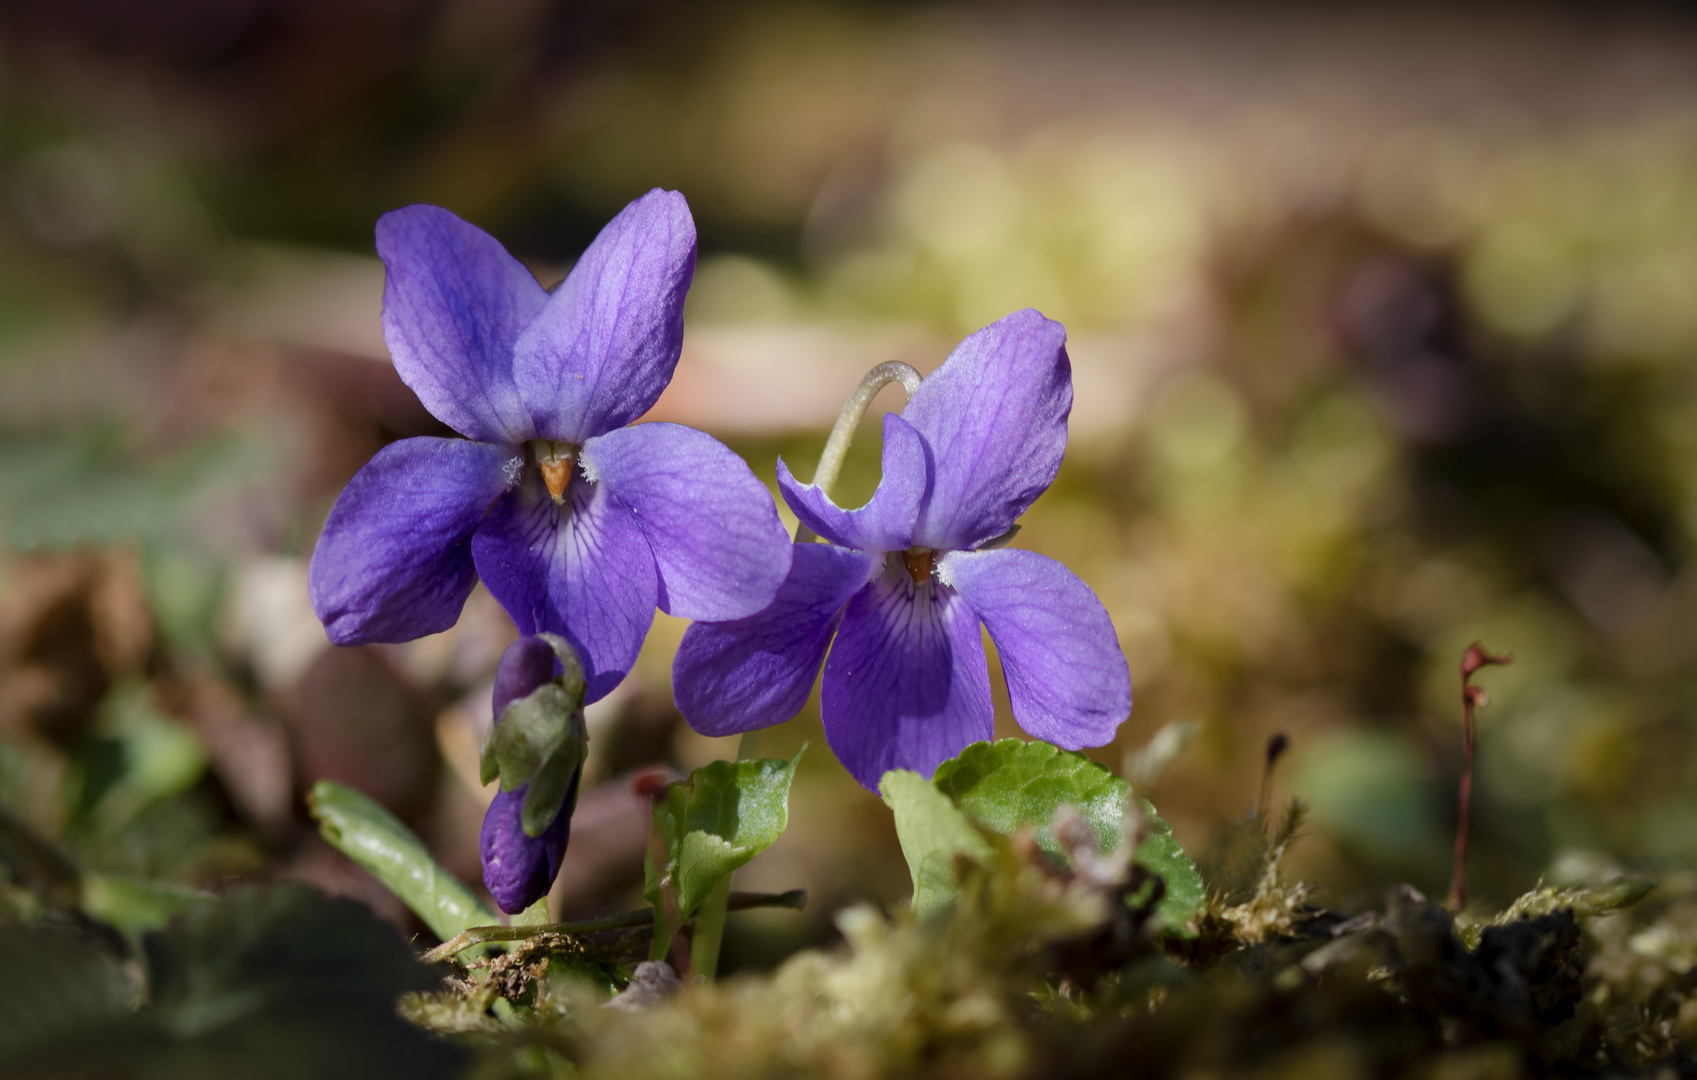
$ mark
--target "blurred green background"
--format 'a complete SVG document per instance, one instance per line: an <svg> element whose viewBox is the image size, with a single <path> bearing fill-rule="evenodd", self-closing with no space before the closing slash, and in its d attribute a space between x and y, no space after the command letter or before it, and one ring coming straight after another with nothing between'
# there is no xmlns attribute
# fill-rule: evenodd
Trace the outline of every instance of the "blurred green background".
<svg viewBox="0 0 1697 1080"><path fill-rule="evenodd" d="M383 274L370 245L375 217L406 202L436 202L492 231L551 285L610 215L652 185L683 190L700 225L701 253L678 377L653 414L713 431L770 480L779 453L806 476L839 403L865 368L894 357L931 370L965 332L1029 305L1067 324L1078 398L1061 478L1025 518L1019 544L1064 560L1098 591L1118 626L1138 700L1118 742L1093 754L1117 768L1168 723L1195 722L1195 743L1146 791L1197 854L1253 804L1268 736L1293 740L1274 787L1315 810L1295 863L1345 909L1400 879L1437 894L1446 887L1460 754L1458 659L1475 638L1516 661L1485 673L1472 867L1475 893L1504 901L1544 874L1611 862L1652 872L1697 859L1697 586L1689 566L1697 507L1697 27L1656 9L1045 5L545 3L540 0L195 0L35 3L0 8L0 804L115 884L153 878L213 889L241 879L296 878L362 898L413 931L394 899L315 837L300 795L324 775L358 785L419 829L449 868L476 882L477 764L493 665L513 629L481 591L455 631L399 648L330 649L305 599L305 558L340 486L385 440L442 431L392 373L377 326ZM885 809L836 766L813 711L759 738L772 755L809 741L786 838L739 876L739 888L811 889L810 911L732 919L729 962L756 966L832 933L828 914L848 898L900 899L908 881ZM658 763L684 771L736 747L693 735L671 707L668 664L684 625L661 615L634 677L592 713L592 761L554 911L587 915L636 903L645 820L628 777ZM876 415L853 450L841 494L853 503L876 483ZM1000 734L1017 733L997 678Z"/></svg>

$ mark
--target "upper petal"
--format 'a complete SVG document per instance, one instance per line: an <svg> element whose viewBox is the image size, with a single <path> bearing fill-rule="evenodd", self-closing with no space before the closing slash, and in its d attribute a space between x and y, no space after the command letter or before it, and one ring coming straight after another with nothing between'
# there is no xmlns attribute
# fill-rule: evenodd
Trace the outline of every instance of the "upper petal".
<svg viewBox="0 0 1697 1080"><path fill-rule="evenodd" d="M993 711L978 618L956 595L932 581L916 586L898 559L850 601L823 672L822 715L828 742L851 776L873 792L887 770L905 768L930 776L938 764L955 755L971 742L989 739L993 733Z"/></svg>
<svg viewBox="0 0 1697 1080"><path fill-rule="evenodd" d="M569 510L556 506L534 474L519 488L497 501L472 539L472 550L479 576L525 635L546 632L562 634L578 653L587 678L586 703L602 698L624 679L639 652L654 615L658 584L653 555L630 513L604 489L576 477L568 490Z"/></svg>
<svg viewBox="0 0 1697 1080"><path fill-rule="evenodd" d="M696 731L708 736L721 736L770 726L790 719L805 705L846 602L865 584L877 561L871 555L827 544L796 544L792 565L772 604L753 616L730 622L696 622L685 632L672 669L675 704Z"/></svg>
<svg viewBox="0 0 1697 1080"><path fill-rule="evenodd" d="M525 329L542 310L548 296L532 275L491 236L438 206L414 205L382 215L376 227L377 248L387 270L382 318L384 336L399 375L434 416L471 439L513 444L535 436L514 378L513 349Z"/></svg>
<svg viewBox="0 0 1697 1080"><path fill-rule="evenodd" d="M659 571L661 609L684 618L720 621L747 617L769 605L789 570L792 547L767 488L757 480L743 460L706 433L675 424L654 422L614 430L584 443L581 459L585 474L613 494L629 510L649 544Z"/></svg>
<svg viewBox="0 0 1697 1080"><path fill-rule="evenodd" d="M1015 717L1027 733L1071 750L1108 744L1131 709L1131 688L1128 667L1109 616L1091 589L1060 563L1032 552L1012 548L986 551L947 553L938 563L938 578L958 591L987 628L999 651Z"/></svg>
<svg viewBox="0 0 1697 1080"><path fill-rule="evenodd" d="M684 298L693 277L696 254L696 230L683 195L655 189L630 204L601 231L517 343L515 369L519 388L541 437L578 443L631 422L650 408L670 381L681 351Z"/></svg>
<svg viewBox="0 0 1697 1080"><path fill-rule="evenodd" d="M472 535L493 500L501 494L507 483L504 468L515 455L499 446L465 440L423 437L403 440L385 447L353 477L334 505L313 554L308 575L313 607L333 642L344 645L406 641L452 627L477 579L469 552Z"/></svg>
<svg viewBox="0 0 1697 1080"><path fill-rule="evenodd" d="M927 492L931 468L925 443L916 430L895 413L887 413L883 419L882 477L870 501L858 510L842 510L818 487L797 481L780 457L777 467L778 482L785 501L808 528L833 543L858 550L880 552L906 549L910 546L919 509Z"/></svg>
<svg viewBox="0 0 1697 1080"><path fill-rule="evenodd" d="M934 461L931 496L920 512L913 543L939 549L965 549L1001 534L1053 482L1066 448L1066 421L1072 405L1071 366L1064 347L1065 329L1031 308L1010 315L964 339L938 370L926 378L901 414L928 442Z"/></svg>

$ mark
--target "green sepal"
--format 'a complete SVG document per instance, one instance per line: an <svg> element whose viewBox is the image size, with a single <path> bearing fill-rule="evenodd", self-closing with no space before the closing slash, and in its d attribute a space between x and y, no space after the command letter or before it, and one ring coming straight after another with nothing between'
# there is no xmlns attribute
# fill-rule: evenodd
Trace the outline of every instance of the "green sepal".
<svg viewBox="0 0 1697 1080"><path fill-rule="evenodd" d="M530 781L521 808L521 825L525 835L533 839L539 837L548 829L562 810L569 816L575 808L575 794L574 781L581 772L584 754L580 751L574 758L564 753L558 753L546 761ZM565 805L569 797L573 805Z"/></svg>
<svg viewBox="0 0 1697 1080"><path fill-rule="evenodd" d="M495 761L502 790L511 792L526 784L552 759L565 749L569 760L581 758L587 738L579 702L575 701L556 683L550 682L508 705L491 730L488 743Z"/></svg>

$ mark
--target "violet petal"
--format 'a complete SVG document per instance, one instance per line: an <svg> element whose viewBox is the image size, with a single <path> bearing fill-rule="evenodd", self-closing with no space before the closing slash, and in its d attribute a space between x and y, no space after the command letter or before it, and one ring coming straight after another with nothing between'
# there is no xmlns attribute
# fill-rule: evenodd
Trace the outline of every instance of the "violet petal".
<svg viewBox="0 0 1697 1080"><path fill-rule="evenodd" d="M703 431L668 423L646 423L609 432L583 444L583 471L627 508L647 539L660 577L659 607L683 618L720 621L747 617L768 606L789 570L792 547L769 492L739 457Z"/></svg>
<svg viewBox="0 0 1697 1080"><path fill-rule="evenodd" d="M972 742L991 738L994 716L978 618L958 596L931 580L916 586L899 559L891 558L884 572L851 599L824 668L821 709L828 742L850 775L873 792L885 771L903 767L930 776L937 766Z"/></svg>
<svg viewBox="0 0 1697 1080"><path fill-rule="evenodd" d="M930 497L921 509L912 542L935 549L965 549L1002 534L1053 481L1064 454L1072 394L1070 363L1064 347L1065 328L1029 308L1009 315L963 340L938 370L925 379L901 415L925 438L935 463Z"/></svg>
<svg viewBox="0 0 1697 1080"><path fill-rule="evenodd" d="M872 556L833 545L808 543L796 545L791 569L771 605L753 616L732 622L696 622L684 633L673 667L674 701L695 731L708 736L722 736L775 725L791 718L805 705L846 603L866 582L876 563Z"/></svg>
<svg viewBox="0 0 1697 1080"><path fill-rule="evenodd" d="M1060 563L1032 552L1012 548L987 551L947 553L938 563L938 577L955 590L985 624L1000 654L1015 718L1027 733L1070 750L1110 743L1131 709L1131 687L1128 667L1109 616L1092 590Z"/></svg>
<svg viewBox="0 0 1697 1080"><path fill-rule="evenodd" d="M384 336L399 375L433 415L468 438L513 445L536 435L514 379L513 350L521 335L549 298L533 276L492 237L440 207L415 204L383 215L376 227L377 249L387 269L382 317Z"/></svg>
<svg viewBox="0 0 1697 1080"><path fill-rule="evenodd" d="M653 618L659 588L654 558L633 516L603 487L575 477L567 491L571 512L553 503L539 477L530 476L521 487L498 500L471 541L478 575L525 635L546 632L562 634L579 654L587 681L585 704L603 698L624 678L636 658Z"/></svg>
<svg viewBox="0 0 1697 1080"><path fill-rule="evenodd" d="M883 418L882 479L867 504L855 510L842 510L818 487L797 481L780 457L776 468L781 494L803 524L830 542L861 551L883 552L906 549L911 544L917 515L928 490L931 468L925 443L916 430L899 416L891 412Z"/></svg>
<svg viewBox="0 0 1697 1080"><path fill-rule="evenodd" d="M402 440L384 448L354 476L335 503L316 546L309 570L309 589L314 609L332 641L342 645L408 641L453 626L476 581L470 549L472 535L491 503L503 492L512 451L494 445L457 439L422 437Z"/></svg>
<svg viewBox="0 0 1697 1080"><path fill-rule="evenodd" d="M480 849L485 885L502 911L510 915L518 914L547 894L558 872L569 842L571 818L581 772L573 780L564 804L553 822L541 836L532 838L525 835L522 826L522 806L528 784L510 792L497 790L484 818L480 835Z"/></svg>
<svg viewBox="0 0 1697 1080"><path fill-rule="evenodd" d="M671 379L681 351L683 302L694 273L697 234L685 199L679 192L655 189L628 205L601 231L517 343L514 356L517 384L541 437L582 445L585 440L630 423L650 408Z"/></svg>

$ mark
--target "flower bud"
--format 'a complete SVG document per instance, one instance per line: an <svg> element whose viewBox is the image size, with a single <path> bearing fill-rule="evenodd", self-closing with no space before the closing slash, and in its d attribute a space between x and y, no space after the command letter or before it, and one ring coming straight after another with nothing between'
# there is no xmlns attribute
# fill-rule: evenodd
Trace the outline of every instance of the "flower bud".
<svg viewBox="0 0 1697 1080"><path fill-rule="evenodd" d="M527 696L554 678L558 661L554 646L543 636L525 636L513 641L503 653L498 664L493 693L493 715L497 721L513 701Z"/></svg>
<svg viewBox="0 0 1697 1080"><path fill-rule="evenodd" d="M564 809L540 837L532 838L525 834L522 823L525 788L510 792L498 790L485 816L480 837L480 850L485 884L501 910L509 915L521 912L546 895L558 873L570 836L570 809L575 804L581 771L573 776Z"/></svg>
<svg viewBox="0 0 1697 1080"><path fill-rule="evenodd" d="M575 805L588 741L582 713L584 678L575 652L565 640L550 634L518 638L503 654L497 670L493 697L494 721L483 753L482 770L484 783L500 778L500 787L484 819L480 840L485 883L503 911L515 915L546 894L558 870L569 840L570 817Z"/></svg>

